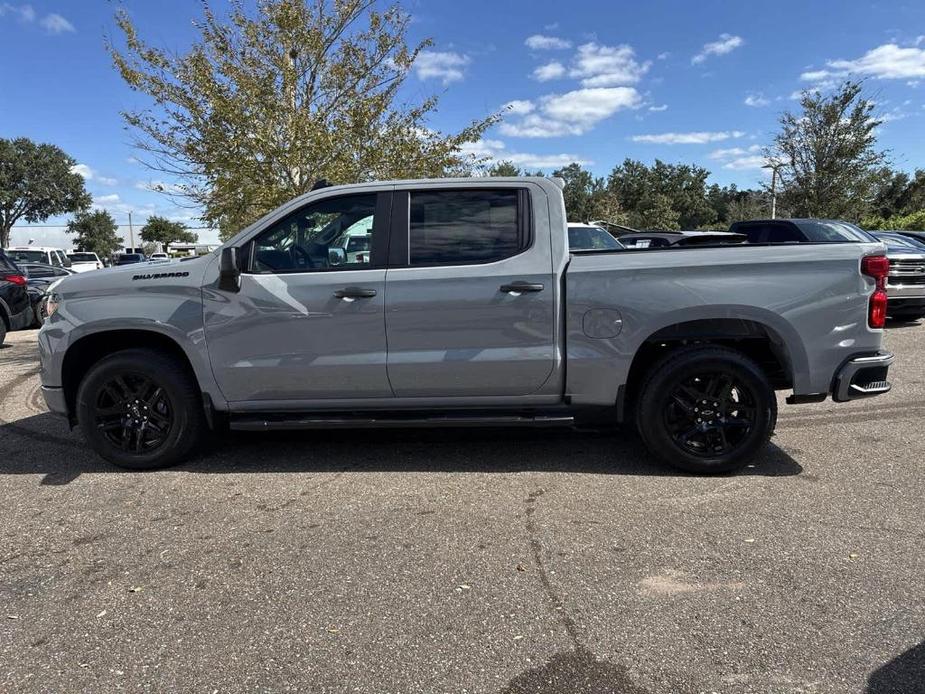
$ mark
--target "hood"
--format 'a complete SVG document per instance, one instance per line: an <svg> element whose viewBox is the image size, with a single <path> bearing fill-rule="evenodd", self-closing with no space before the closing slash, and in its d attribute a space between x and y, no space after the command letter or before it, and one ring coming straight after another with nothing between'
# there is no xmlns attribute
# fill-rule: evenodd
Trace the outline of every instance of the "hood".
<svg viewBox="0 0 925 694"><path fill-rule="evenodd" d="M173 260L166 262L145 262L100 269L89 273L78 273L64 277L54 290L64 296L76 293L93 292L105 293L130 290L141 287L169 286L173 284L189 285L191 281L199 282L205 269L214 258L214 253L187 260Z"/></svg>

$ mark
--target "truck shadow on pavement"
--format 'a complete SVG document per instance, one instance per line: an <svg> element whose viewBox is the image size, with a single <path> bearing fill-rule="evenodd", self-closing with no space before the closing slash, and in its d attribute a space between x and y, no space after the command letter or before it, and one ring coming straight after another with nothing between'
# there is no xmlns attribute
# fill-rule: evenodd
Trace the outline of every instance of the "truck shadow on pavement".
<svg viewBox="0 0 925 694"><path fill-rule="evenodd" d="M345 430L262 433L234 432L215 437L198 455L175 470L194 473L268 473L376 471L508 473L525 471L660 476L688 476L653 459L635 435L620 432L520 429L409 429L401 430ZM78 431L68 431L63 419L46 412L11 422L0 422L0 474L45 474L42 484L66 484L83 474L125 472L101 459L86 445ZM801 474L803 468L783 450L772 444L738 475L788 476Z"/></svg>
<svg viewBox="0 0 925 694"><path fill-rule="evenodd" d="M869 676L867 685L866 694L925 694L925 640L917 645L909 649L876 670Z"/></svg>

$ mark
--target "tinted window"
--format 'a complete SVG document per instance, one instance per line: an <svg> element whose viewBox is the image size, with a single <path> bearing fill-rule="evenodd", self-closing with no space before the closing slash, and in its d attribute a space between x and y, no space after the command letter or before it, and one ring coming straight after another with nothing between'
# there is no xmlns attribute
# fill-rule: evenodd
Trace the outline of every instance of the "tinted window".
<svg viewBox="0 0 925 694"><path fill-rule="evenodd" d="M18 267L14 261L10 258L0 249L0 271L10 272L13 273L17 273L20 271Z"/></svg>
<svg viewBox="0 0 925 694"><path fill-rule="evenodd" d="M410 261L412 265L468 264L491 262L514 255L527 246L525 225L520 224L518 209L519 190L514 189L412 192L410 200Z"/></svg>
<svg viewBox="0 0 925 694"><path fill-rule="evenodd" d="M796 223L810 241L819 242L851 242L860 243L869 242L873 240L869 235L858 227L845 222L821 220L801 220Z"/></svg>
<svg viewBox="0 0 925 694"><path fill-rule="evenodd" d="M30 262L47 263L49 259L47 253L43 251L33 250L9 250L8 253L10 258L18 262Z"/></svg>
<svg viewBox="0 0 925 694"><path fill-rule="evenodd" d="M97 259L95 255L91 253L73 253L68 255L73 262L97 262Z"/></svg>
<svg viewBox="0 0 925 694"><path fill-rule="evenodd" d="M377 232L374 223L377 194L363 194L330 198L310 204L271 226L254 239L252 267L254 272L264 273L308 272L335 269L362 269L370 267L371 252L356 245L371 247L373 237ZM355 237L360 239L359 244L350 244Z"/></svg>
<svg viewBox="0 0 925 694"><path fill-rule="evenodd" d="M53 266L41 265L24 265L23 267L26 275L30 278L46 278L55 276L57 270Z"/></svg>

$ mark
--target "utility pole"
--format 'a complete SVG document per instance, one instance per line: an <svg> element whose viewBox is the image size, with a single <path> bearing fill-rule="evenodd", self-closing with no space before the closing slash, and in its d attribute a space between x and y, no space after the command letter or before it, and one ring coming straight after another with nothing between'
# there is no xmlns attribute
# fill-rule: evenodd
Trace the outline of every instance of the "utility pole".
<svg viewBox="0 0 925 694"><path fill-rule="evenodd" d="M778 169L784 164L770 160L769 163L762 166L762 168L771 169L772 173L771 188L771 219L776 219L776 182Z"/></svg>
<svg viewBox="0 0 925 694"><path fill-rule="evenodd" d="M128 211L128 215L130 234L130 252L133 253L135 252L135 246L133 229L132 220L132 213Z"/></svg>

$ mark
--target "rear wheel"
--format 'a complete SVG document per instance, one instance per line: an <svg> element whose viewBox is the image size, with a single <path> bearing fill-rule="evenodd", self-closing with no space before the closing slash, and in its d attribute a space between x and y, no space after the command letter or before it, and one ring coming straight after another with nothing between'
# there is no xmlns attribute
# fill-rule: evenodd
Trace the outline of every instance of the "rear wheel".
<svg viewBox="0 0 925 694"><path fill-rule="evenodd" d="M77 398L77 418L84 436L99 455L118 466L133 469L151 469L175 464L186 458L199 442L206 427L199 391L194 380L184 367L168 355L153 350L133 349L109 355L91 368L79 386Z"/></svg>
<svg viewBox="0 0 925 694"><path fill-rule="evenodd" d="M649 449L667 463L684 470L700 473L721 473L741 468L766 444L776 424L777 410L774 392L763 372L751 359L731 349L713 346L698 346L677 351L654 366L642 385L637 410L637 428Z"/></svg>

